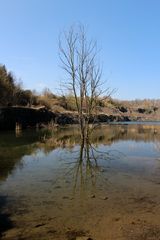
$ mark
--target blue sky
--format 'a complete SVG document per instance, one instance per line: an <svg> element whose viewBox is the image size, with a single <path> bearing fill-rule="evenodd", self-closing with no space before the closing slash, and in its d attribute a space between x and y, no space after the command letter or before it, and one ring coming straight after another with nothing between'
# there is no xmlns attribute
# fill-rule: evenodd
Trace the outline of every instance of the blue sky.
<svg viewBox="0 0 160 240"><path fill-rule="evenodd" d="M109 86L111 89L116 88L117 90L113 97L126 99L160 98L160 84L160 0L67 0L0 0L0 63L5 64L8 69L13 71L17 78L22 80L24 88L36 89L38 92L46 86L56 93L59 88L60 82L64 80L64 73L60 67L60 63L58 55L58 39L59 33L74 23L81 23L88 27L88 36L96 40L100 49L100 60L103 65L103 78L106 82L105 87Z"/></svg>

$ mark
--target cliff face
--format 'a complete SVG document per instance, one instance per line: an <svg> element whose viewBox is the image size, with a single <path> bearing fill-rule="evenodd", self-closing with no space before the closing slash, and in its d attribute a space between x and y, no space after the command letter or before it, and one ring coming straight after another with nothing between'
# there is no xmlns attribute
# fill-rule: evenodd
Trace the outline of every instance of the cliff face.
<svg viewBox="0 0 160 240"><path fill-rule="evenodd" d="M51 122L62 125L69 124L77 124L78 122L78 116L74 113L66 113L68 112L60 113L55 113L44 108L34 109L35 108L17 107L3 107L1 108L0 109L0 130L11 130L15 129L17 124L23 129L30 127L33 127L45 125ZM100 114L96 117L96 122L102 122L121 121L130 121L130 119L126 116L116 116L104 114ZM95 119L91 116L90 122L92 123Z"/></svg>
<svg viewBox="0 0 160 240"><path fill-rule="evenodd" d="M45 124L49 122L53 119L54 121L55 117L55 114L51 112L44 108L38 109L27 108L21 107L3 107L5 108L0 108L0 130L4 130L15 129L17 122L22 128L33 127L37 125L35 124Z"/></svg>
<svg viewBox="0 0 160 240"><path fill-rule="evenodd" d="M41 127L50 123L51 122L63 125L68 124L74 124L78 123L77 116L69 113L55 113L46 109L47 108L38 108L40 109L21 107L3 107L1 108L0 109L0 130L12 130L16 128L16 125L18 125L23 129L30 127L37 127L35 126Z"/></svg>

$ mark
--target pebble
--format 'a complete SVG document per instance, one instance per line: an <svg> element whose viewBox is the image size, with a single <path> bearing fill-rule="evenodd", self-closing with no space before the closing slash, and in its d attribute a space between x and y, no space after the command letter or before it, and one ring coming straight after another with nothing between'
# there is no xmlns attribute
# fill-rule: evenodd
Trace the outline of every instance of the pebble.
<svg viewBox="0 0 160 240"><path fill-rule="evenodd" d="M94 198L95 198L95 195L93 194L89 197Z"/></svg>
<svg viewBox="0 0 160 240"><path fill-rule="evenodd" d="M106 196L101 198L103 200L107 200L109 198Z"/></svg>

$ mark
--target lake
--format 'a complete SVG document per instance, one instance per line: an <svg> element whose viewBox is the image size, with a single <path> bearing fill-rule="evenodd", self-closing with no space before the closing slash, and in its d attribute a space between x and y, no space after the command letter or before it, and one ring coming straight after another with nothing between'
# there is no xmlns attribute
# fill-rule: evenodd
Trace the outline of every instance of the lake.
<svg viewBox="0 0 160 240"><path fill-rule="evenodd" d="M77 240L85 240L89 239L98 240L156 240L160 239L160 123L149 123L131 124L123 123L119 124L103 125L96 129L90 140L90 144L85 150L83 162L81 158L81 152L79 132L77 126L72 126L57 128L53 130L28 130L16 132L0 132L0 238L6 240L39 240Z"/></svg>

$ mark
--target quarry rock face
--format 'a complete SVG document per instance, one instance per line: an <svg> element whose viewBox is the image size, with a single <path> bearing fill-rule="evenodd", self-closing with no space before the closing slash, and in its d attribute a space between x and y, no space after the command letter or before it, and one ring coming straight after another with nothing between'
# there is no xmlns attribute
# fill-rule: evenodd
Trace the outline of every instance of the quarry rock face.
<svg viewBox="0 0 160 240"><path fill-rule="evenodd" d="M0 108L0 130L11 130L16 128L16 124L19 124L22 128L33 127L37 125L35 124L47 123L54 119L55 117L54 113L51 112L44 108L38 109L29 108L21 107L2 107L4 108Z"/></svg>
<svg viewBox="0 0 160 240"><path fill-rule="evenodd" d="M61 125L70 124L77 124L78 122L78 115L73 113L61 113L53 112L43 107L36 109L37 108L21 107L1 107L0 110L0 130L14 130L18 126L23 129L31 127L42 127L50 122ZM100 115L90 117L90 123L96 122L100 123L104 122L105 123L123 121L130 121L129 117L123 116L118 116L103 114L98 114Z"/></svg>

